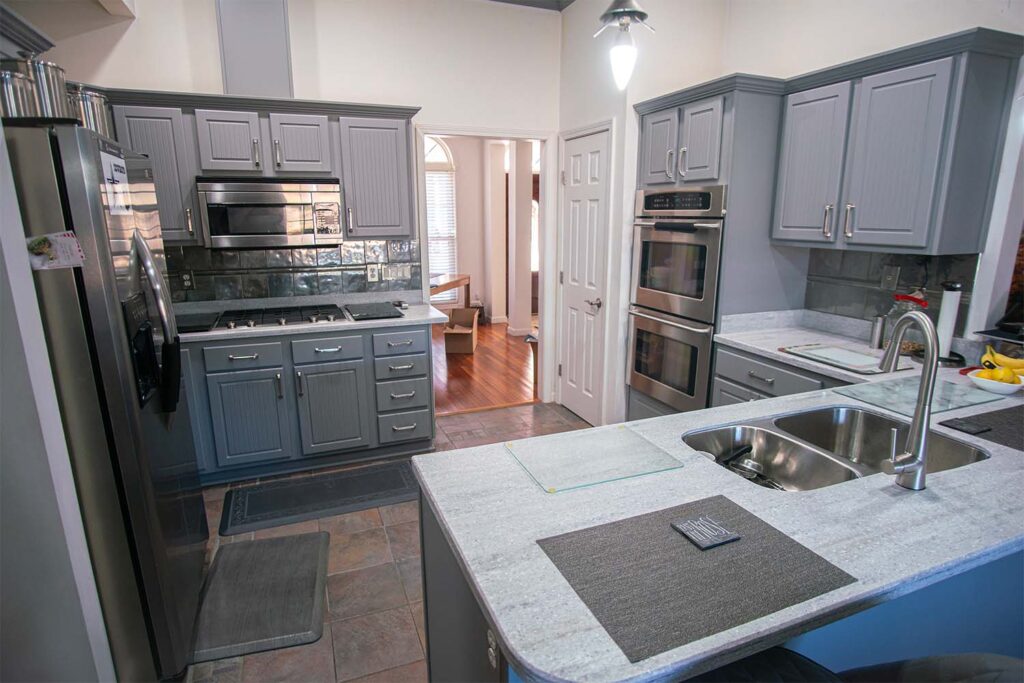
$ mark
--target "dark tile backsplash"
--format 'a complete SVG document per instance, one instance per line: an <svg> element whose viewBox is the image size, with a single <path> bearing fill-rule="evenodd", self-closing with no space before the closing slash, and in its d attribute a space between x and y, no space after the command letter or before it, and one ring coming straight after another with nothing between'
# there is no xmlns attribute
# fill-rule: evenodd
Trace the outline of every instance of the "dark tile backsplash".
<svg viewBox="0 0 1024 683"><path fill-rule="evenodd" d="M281 249L215 250L198 247L167 247L166 252L172 295L174 302L277 297L392 291L419 290L422 285L419 242L414 240L373 240L345 243L336 247ZM190 274L193 287L185 290L181 275Z"/></svg>
<svg viewBox="0 0 1024 683"><path fill-rule="evenodd" d="M972 292L977 264L977 255L923 256L814 249L810 253L805 304L808 309L869 320L876 315L887 313L893 303L893 295L923 289L929 304L927 311L932 318L937 320L942 294L941 282L952 280L962 282L963 289L955 334L962 336Z"/></svg>

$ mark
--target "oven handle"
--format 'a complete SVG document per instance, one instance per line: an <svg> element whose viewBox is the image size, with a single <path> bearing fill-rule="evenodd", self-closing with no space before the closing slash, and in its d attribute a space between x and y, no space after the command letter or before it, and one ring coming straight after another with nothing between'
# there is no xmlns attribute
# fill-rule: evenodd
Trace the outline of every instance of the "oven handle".
<svg viewBox="0 0 1024 683"><path fill-rule="evenodd" d="M636 310L630 309L629 315L641 318L687 331L696 334L708 334L713 331L713 327L699 328L692 327L673 321L669 321L662 318L642 313Z"/></svg>
<svg viewBox="0 0 1024 683"><path fill-rule="evenodd" d="M722 222L704 222L681 219L661 220L634 220L634 227L658 229L661 228L676 230L684 229L684 226L695 229L710 230L717 230L722 228Z"/></svg>

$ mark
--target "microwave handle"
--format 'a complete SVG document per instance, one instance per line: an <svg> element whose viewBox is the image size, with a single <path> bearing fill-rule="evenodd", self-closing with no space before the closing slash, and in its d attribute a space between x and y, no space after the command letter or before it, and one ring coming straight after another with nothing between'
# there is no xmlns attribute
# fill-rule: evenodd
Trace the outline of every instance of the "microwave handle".
<svg viewBox="0 0 1024 683"><path fill-rule="evenodd" d="M713 331L713 327L699 328L695 328L673 321L668 321L662 318L645 314L635 310L630 310L629 315L634 316L687 331L696 334L708 334Z"/></svg>

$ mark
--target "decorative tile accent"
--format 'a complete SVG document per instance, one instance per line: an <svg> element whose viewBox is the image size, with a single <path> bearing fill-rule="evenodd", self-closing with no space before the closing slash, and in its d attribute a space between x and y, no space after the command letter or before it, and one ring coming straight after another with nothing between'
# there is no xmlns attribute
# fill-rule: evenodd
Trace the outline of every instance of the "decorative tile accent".
<svg viewBox="0 0 1024 683"><path fill-rule="evenodd" d="M340 245L341 255L341 261L343 265L362 264L366 262L366 257L363 242L347 242Z"/></svg>
<svg viewBox="0 0 1024 683"><path fill-rule="evenodd" d="M367 263L387 263L387 243L383 241L367 241L364 243L365 259Z"/></svg>
<svg viewBox="0 0 1024 683"><path fill-rule="evenodd" d="M294 273L293 280L294 296L300 296L319 293L316 273Z"/></svg>
<svg viewBox="0 0 1024 683"><path fill-rule="evenodd" d="M330 267L336 267L341 265L341 257L340 250L337 246L330 248L321 248L317 249L317 265Z"/></svg>
<svg viewBox="0 0 1024 683"><path fill-rule="evenodd" d="M318 285L320 294L335 294L342 292L342 276L340 271L322 271L317 274Z"/></svg>
<svg viewBox="0 0 1024 683"><path fill-rule="evenodd" d="M292 252L292 263L293 267L315 267L317 264L317 255L315 249L294 249Z"/></svg>
<svg viewBox="0 0 1024 683"><path fill-rule="evenodd" d="M388 241L388 261L393 263L398 262L409 262L411 259L410 241Z"/></svg>
<svg viewBox="0 0 1024 683"><path fill-rule="evenodd" d="M293 250L289 249L272 249L267 251L267 267L272 268L287 268L292 266L292 254Z"/></svg>

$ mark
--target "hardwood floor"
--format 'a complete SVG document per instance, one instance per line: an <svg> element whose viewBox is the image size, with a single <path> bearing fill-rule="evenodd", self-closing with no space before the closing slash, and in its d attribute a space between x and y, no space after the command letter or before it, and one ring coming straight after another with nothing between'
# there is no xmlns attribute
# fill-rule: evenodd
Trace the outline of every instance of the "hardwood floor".
<svg viewBox="0 0 1024 683"><path fill-rule="evenodd" d="M444 348L443 325L433 325L432 344L434 366L434 385L436 414L446 415L533 402L533 358L530 345L521 338L506 335L507 323L479 325L477 350L474 354L446 354Z"/></svg>

